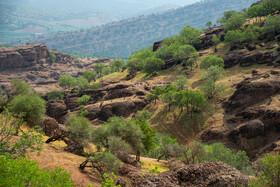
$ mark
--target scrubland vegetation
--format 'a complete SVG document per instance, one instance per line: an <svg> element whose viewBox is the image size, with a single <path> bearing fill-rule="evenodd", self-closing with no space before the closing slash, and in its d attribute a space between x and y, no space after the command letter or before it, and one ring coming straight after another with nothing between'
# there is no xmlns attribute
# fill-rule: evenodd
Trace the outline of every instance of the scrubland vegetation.
<svg viewBox="0 0 280 187"><path fill-rule="evenodd" d="M76 141L82 145L92 143L97 147L97 152L84 154L86 160L81 164L80 168L90 167L97 170L104 180L102 186L114 186L115 174L118 175L118 169L122 161L119 155L135 155L137 163L141 162L141 156L162 159L176 158L187 164L222 161L247 174L257 176L249 186L280 186L280 158L279 154L267 155L257 161L257 165L254 170L249 158L243 150L234 151L220 143L207 145L194 141L187 145L182 145L174 138L159 133L153 126L151 119L152 115L148 110L139 111L129 119L115 116L110 118L102 125L94 128L87 117L88 112L85 108L92 98L85 94L77 100L80 109L79 113L69 117L65 124L69 130L67 137ZM144 74L143 79L153 78L159 75L160 71L167 68L168 62L172 61L175 66L179 66L188 73L201 73L202 85L195 88L191 88L189 79L184 75L177 76L177 79L163 87L156 86L146 97L155 106L159 101L168 108L166 115L172 116L180 121L186 120L188 124L185 128L189 128L192 123L200 131L205 127L204 118L211 116L210 110L214 107L215 103L213 102L224 89L224 85L218 83L224 73L224 59L214 55L208 55L201 59L195 47L202 42L201 36L202 31L186 25L178 35L164 40L157 51L152 51L151 46L135 52L128 58L127 63L120 59L114 59L107 68L101 63L96 64L93 71L85 71L81 77L62 75L59 80L59 86L65 89L73 89L79 93L86 89L97 89L102 86L99 81L104 76L114 72L119 72L127 68L129 74L133 77L140 72ZM39 169L37 164L24 158L26 151L40 151L43 144L39 130L22 131L20 127L26 123L33 127L43 121L46 112L45 101L31 89L27 83L13 80L13 97L7 101L5 110L1 113L0 128L0 185L6 186L24 184L28 186L60 184L62 186L72 186L73 182L68 174L60 168L53 171ZM260 39L262 37L273 37L277 32L279 35L280 15L269 15L280 8L279 1L269 0L239 12L231 11L225 12L223 17L217 20L223 24L223 28L226 32L224 41L217 37L213 38L214 45L222 44L231 46ZM64 91L53 91L48 96L48 100L64 99L65 95ZM255 18L255 22L249 25L245 24L247 18ZM156 166L150 173L158 173ZM265 20L257 19L262 16L268 16ZM10 141L17 136L16 142ZM23 170L25 175L18 175Z"/></svg>

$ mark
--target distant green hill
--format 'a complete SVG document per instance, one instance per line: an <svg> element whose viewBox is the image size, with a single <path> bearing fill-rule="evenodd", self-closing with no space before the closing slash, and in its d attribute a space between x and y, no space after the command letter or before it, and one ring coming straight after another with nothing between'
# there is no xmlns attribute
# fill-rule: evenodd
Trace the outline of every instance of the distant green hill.
<svg viewBox="0 0 280 187"><path fill-rule="evenodd" d="M86 29L77 31L60 33L47 36L41 36L31 41L34 42L45 44L50 48L57 48L62 51L75 52L85 54L98 55L105 56L126 58L134 51L138 50L146 46L153 44L154 41L161 40L176 34L186 25L190 25L200 29L204 27L206 22L210 21L214 22L217 18L221 17L224 11L233 10L238 11L251 5L255 0L207 0L202 2L180 8L157 14L153 14L148 16L142 16L113 23L107 24L101 27L94 27L90 29Z"/></svg>

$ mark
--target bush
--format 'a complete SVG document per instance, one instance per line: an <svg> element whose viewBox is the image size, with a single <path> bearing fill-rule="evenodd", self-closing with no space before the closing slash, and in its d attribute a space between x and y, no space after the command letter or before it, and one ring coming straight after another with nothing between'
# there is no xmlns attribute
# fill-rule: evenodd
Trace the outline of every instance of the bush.
<svg viewBox="0 0 280 187"><path fill-rule="evenodd" d="M59 80L58 85L65 88L72 88L77 84L77 80L73 77L69 75L62 75Z"/></svg>
<svg viewBox="0 0 280 187"><path fill-rule="evenodd" d="M246 19L245 15L238 13L240 14L237 14L230 18L224 23L223 28L226 30L235 30L241 26L245 23Z"/></svg>
<svg viewBox="0 0 280 187"><path fill-rule="evenodd" d="M275 32L280 32L280 16L275 16L277 17L271 16L270 16L265 20L264 25L262 29L262 33L264 34L268 34L272 37L276 36L275 35Z"/></svg>
<svg viewBox="0 0 280 187"><path fill-rule="evenodd" d="M76 80L77 86L80 92L81 91L84 89L89 87L89 83L87 79L83 77L78 77Z"/></svg>
<svg viewBox="0 0 280 187"><path fill-rule="evenodd" d="M173 58L176 60L183 61L184 64L191 67L191 71L194 65L196 65L196 61L199 59L199 55L196 50L192 45L182 45L184 46L180 46L178 50L173 54Z"/></svg>
<svg viewBox="0 0 280 187"><path fill-rule="evenodd" d="M79 105L84 105L90 100L91 96L87 95L83 95L83 96L79 98L77 102L78 102Z"/></svg>
<svg viewBox="0 0 280 187"><path fill-rule="evenodd" d="M132 147L124 140L120 137L112 136L108 137L108 139L109 151L114 154L118 154L116 153L121 152L131 153L132 149Z"/></svg>
<svg viewBox="0 0 280 187"><path fill-rule="evenodd" d="M83 75L88 81L89 82L90 82L94 80L95 81L96 80L96 76L97 76L96 72L92 71L85 71L84 73L83 71Z"/></svg>
<svg viewBox="0 0 280 187"><path fill-rule="evenodd" d="M34 94L32 95L18 95L13 98L10 103L11 108L12 106L12 111L17 114L22 114L23 119L28 122L32 124L35 124L43 121L46 112L46 108L45 106L46 102L39 96Z"/></svg>
<svg viewBox="0 0 280 187"><path fill-rule="evenodd" d="M229 19L235 15L237 14L237 12L233 10L229 11L224 12L224 14L222 18L217 19L217 21L215 22L223 24L224 23Z"/></svg>
<svg viewBox="0 0 280 187"><path fill-rule="evenodd" d="M187 26L184 27L180 32L180 37L179 35L178 39L183 45L193 45L197 44L201 42L200 33L201 35L202 31L193 27L187 25Z"/></svg>
<svg viewBox="0 0 280 187"><path fill-rule="evenodd" d="M144 63L144 66L143 71L148 74L151 74L162 69L164 67L165 63L165 62L158 58L152 57L150 57L146 59Z"/></svg>
<svg viewBox="0 0 280 187"><path fill-rule="evenodd" d="M102 77L102 72L104 68L104 64L102 63L99 63L95 64L95 66L93 68L96 73L97 73L98 77L98 78Z"/></svg>
<svg viewBox="0 0 280 187"><path fill-rule="evenodd" d="M97 89L101 88L101 84L97 83L93 83L91 86L92 89Z"/></svg>
<svg viewBox="0 0 280 187"><path fill-rule="evenodd" d="M40 133L36 132L33 130L24 131L19 134L19 130L22 125L24 124L23 120L19 117L13 117L14 113L13 115L8 109L6 109L1 113L0 130L0 135L1 139L0 144L0 155L7 154L8 154L15 158L16 157L20 157L25 156L26 151L32 152L36 151L40 151L43 147L42 135ZM15 137L13 136L18 136L17 140Z"/></svg>
<svg viewBox="0 0 280 187"><path fill-rule="evenodd" d="M35 161L30 161L26 158L22 158L12 159L4 155L0 155L0 186L56 186L67 187L74 186L74 182L70 178L71 176L64 170L60 168L57 168L53 170L43 169L39 169L39 164Z"/></svg>
<svg viewBox="0 0 280 187"><path fill-rule="evenodd" d="M56 56L52 53L50 53L50 59L51 63L57 62L56 61Z"/></svg>
<svg viewBox="0 0 280 187"><path fill-rule="evenodd" d="M110 172L118 173L118 169L120 165L120 161L112 154L107 152L104 152L100 153L94 153L93 156L89 157L87 160L87 161L92 163L92 167L98 170L102 177L105 173L112 173Z"/></svg>
<svg viewBox="0 0 280 187"><path fill-rule="evenodd" d="M121 185L114 186L116 185L113 184L115 184L114 180L117 178L113 172L112 171L111 175L109 175L106 173L104 173L102 177L103 177L104 181L102 182L101 183L102 187L121 187Z"/></svg>
<svg viewBox="0 0 280 187"><path fill-rule="evenodd" d="M258 179L254 180L250 186L278 186L276 187L280 186L280 155L279 153L277 154L270 154L266 155L263 159L261 159L258 165L258 169L260 170L260 175L259 173Z"/></svg>
<svg viewBox="0 0 280 187"><path fill-rule="evenodd" d="M28 83L26 82L19 81L19 79L13 79L12 82L12 86L14 93L14 95L20 95L18 94L28 95L34 93L34 92L30 87Z"/></svg>
<svg viewBox="0 0 280 187"><path fill-rule="evenodd" d="M129 71L129 72L133 73L134 72L141 71L143 69L144 63L143 65L144 61L142 59L136 58L132 58L134 59L130 59L128 62L127 67Z"/></svg>
<svg viewBox="0 0 280 187"><path fill-rule="evenodd" d="M124 68L124 61L121 59L115 59L110 63L109 67L112 69L113 72L117 72L121 70L122 68L123 66Z"/></svg>
<svg viewBox="0 0 280 187"><path fill-rule="evenodd" d="M133 52L132 55L127 59L130 60L132 59L135 58L139 59L144 60L151 57L154 57L154 53L152 51L152 46L149 46L149 47L141 49L141 50Z"/></svg>
<svg viewBox="0 0 280 187"><path fill-rule="evenodd" d="M200 64L200 68L203 69L207 69L212 66L215 66L224 67L224 61L223 59L216 56L208 55L210 56L205 57Z"/></svg>
<svg viewBox="0 0 280 187"><path fill-rule="evenodd" d="M182 75L181 75L179 76L178 76L176 80L174 82L175 87L177 91L181 91L182 90L187 89L187 87L188 87L190 83L189 84L189 79Z"/></svg>
<svg viewBox="0 0 280 187"><path fill-rule="evenodd" d="M48 101L53 100L59 100L64 99L64 92L62 91L52 91L48 93L47 97Z"/></svg>
<svg viewBox="0 0 280 187"><path fill-rule="evenodd" d="M90 141L92 132L92 126L88 119L85 117L77 115L72 115L66 122L65 124L70 127L70 132L71 132L69 136L74 139L80 141L85 142Z"/></svg>
<svg viewBox="0 0 280 187"><path fill-rule="evenodd" d="M233 166L237 169L241 171L246 171L250 163L250 161L245 151L243 151L239 150L238 152L234 154L231 149L227 148L221 143L215 143L207 147L207 155L208 159L206 160L213 162L217 162L221 161Z"/></svg>
<svg viewBox="0 0 280 187"><path fill-rule="evenodd" d="M211 81L216 82L219 78L220 80L221 75L224 73L224 69L222 67L218 66L210 66L208 69L203 72L203 78L206 79L213 80Z"/></svg>
<svg viewBox="0 0 280 187"><path fill-rule="evenodd" d="M176 43L173 43L167 46L168 45L164 45L162 46L157 50L155 56L156 54L156 57L165 60L163 59L168 59L172 58L174 53L178 51L180 45L177 41Z"/></svg>
<svg viewBox="0 0 280 187"><path fill-rule="evenodd" d="M224 86L220 84L216 84L213 80L209 79L206 83L206 84L201 87L203 88L201 88L204 93L204 94L208 99L212 99L215 95L216 94L224 90Z"/></svg>

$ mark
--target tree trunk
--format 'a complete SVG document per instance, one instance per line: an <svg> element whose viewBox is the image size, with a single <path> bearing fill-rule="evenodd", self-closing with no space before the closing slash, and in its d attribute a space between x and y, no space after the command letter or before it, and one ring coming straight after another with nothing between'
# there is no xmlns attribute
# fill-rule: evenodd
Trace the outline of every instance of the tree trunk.
<svg viewBox="0 0 280 187"><path fill-rule="evenodd" d="M136 156L136 161L139 162L140 162L140 151L137 151Z"/></svg>

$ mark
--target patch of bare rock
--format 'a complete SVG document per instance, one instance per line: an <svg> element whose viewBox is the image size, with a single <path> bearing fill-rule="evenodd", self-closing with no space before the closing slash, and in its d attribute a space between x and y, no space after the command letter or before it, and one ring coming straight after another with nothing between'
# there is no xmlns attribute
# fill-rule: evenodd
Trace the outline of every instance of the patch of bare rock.
<svg viewBox="0 0 280 187"><path fill-rule="evenodd" d="M184 166L177 169L173 171L168 171L157 175L153 175L129 165L122 165L120 169L120 175L129 179L130 179L130 186L147 187L158 187L191 186L202 187L206 186L217 187L223 186L230 187L242 185L247 186L250 181L249 176L243 174L233 167L226 164L222 162L208 162L210 163L205 163L189 165Z"/></svg>
<svg viewBox="0 0 280 187"><path fill-rule="evenodd" d="M280 100L280 75L274 71L263 73L254 72L251 77L245 79L236 86L236 90L234 93L224 105L225 111L223 128L212 128L204 132L201 136L202 141L206 143L209 142L221 141L225 143L229 146L241 150L245 150L251 159L255 159L267 152L279 149L279 145L275 143L280 140L280 106L279 108Z"/></svg>

